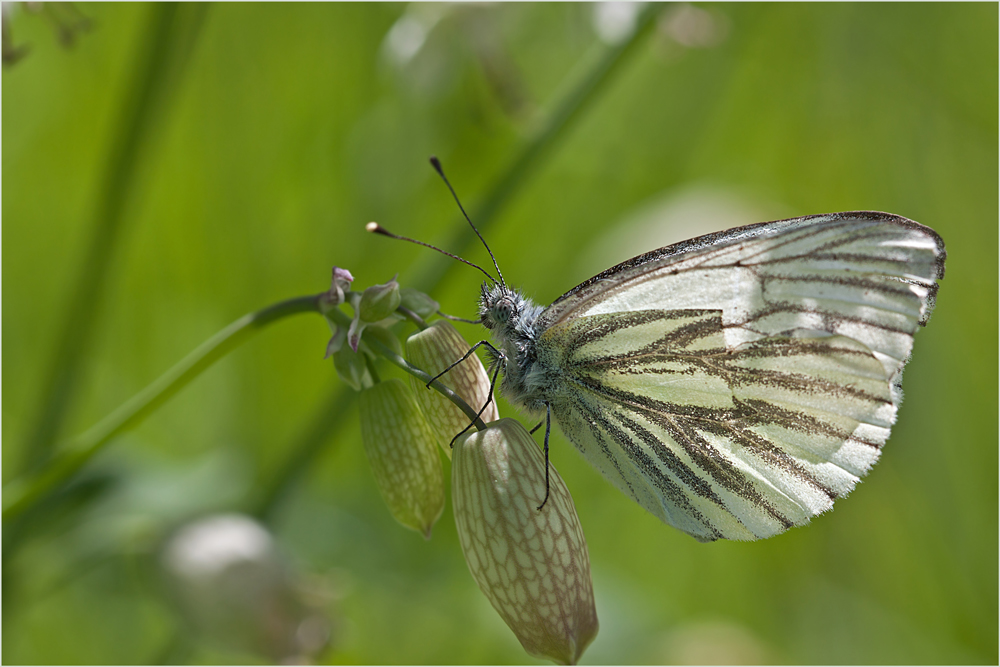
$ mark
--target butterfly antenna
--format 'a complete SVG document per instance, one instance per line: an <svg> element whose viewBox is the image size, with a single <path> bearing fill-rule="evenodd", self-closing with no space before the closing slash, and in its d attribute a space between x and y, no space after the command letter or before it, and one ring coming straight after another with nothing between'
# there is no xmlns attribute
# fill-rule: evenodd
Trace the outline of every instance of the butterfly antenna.
<svg viewBox="0 0 1000 667"><path fill-rule="evenodd" d="M504 280L496 259L482 235L472 222L461 203L454 189L448 180L444 173L440 162L436 156L430 156L430 162L433 167L446 184L461 211L468 222L485 247L491 258L497 271L500 281L501 286L505 286Z"/></svg>
<svg viewBox="0 0 1000 667"><path fill-rule="evenodd" d="M481 267L454 254L450 253L430 244L417 240L392 233L377 223L375 222L370 222L365 226L368 232L379 234L393 239L406 241L429 248L468 265L482 272L491 281L496 285L497 280Z"/></svg>

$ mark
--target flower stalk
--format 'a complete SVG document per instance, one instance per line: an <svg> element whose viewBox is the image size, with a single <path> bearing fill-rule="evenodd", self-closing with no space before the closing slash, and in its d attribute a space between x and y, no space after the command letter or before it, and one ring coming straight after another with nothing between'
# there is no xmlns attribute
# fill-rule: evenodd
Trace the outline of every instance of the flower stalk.
<svg viewBox="0 0 1000 667"><path fill-rule="evenodd" d="M85 465L111 440L136 426L215 362L240 345L265 326L293 315L310 312L321 313L347 330L352 319L337 308L329 308L329 292L286 300L243 316L203 343L160 377L84 433L69 441L40 472L34 475L16 478L3 486L3 522L18 518L67 481ZM365 344L376 353L425 382L431 379L430 375L409 363L373 335L365 340ZM457 404L472 419L477 413L449 388L436 381L430 386ZM485 423L478 419L477 428L485 428Z"/></svg>
<svg viewBox="0 0 1000 667"><path fill-rule="evenodd" d="M295 314L319 311L317 295L312 295L287 300L241 317L206 341L160 377L90 429L73 440L36 476L15 479L3 488L3 521L9 521L19 516L43 497L70 478L112 439L137 425L216 361L241 344L253 334L269 324Z"/></svg>

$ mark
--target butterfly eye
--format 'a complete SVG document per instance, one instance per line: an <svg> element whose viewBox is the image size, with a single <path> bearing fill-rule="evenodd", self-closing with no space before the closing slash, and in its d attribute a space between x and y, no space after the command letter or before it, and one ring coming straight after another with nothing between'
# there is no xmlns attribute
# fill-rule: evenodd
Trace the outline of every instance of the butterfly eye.
<svg viewBox="0 0 1000 667"><path fill-rule="evenodd" d="M496 307L496 318L498 322L504 322L509 321L512 313L512 309L511 304L504 302L499 302Z"/></svg>

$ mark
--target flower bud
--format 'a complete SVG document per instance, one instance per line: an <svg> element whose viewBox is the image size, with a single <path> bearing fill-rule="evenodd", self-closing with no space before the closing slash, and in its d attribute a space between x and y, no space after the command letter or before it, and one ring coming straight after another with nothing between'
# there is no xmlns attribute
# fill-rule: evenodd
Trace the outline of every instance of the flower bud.
<svg viewBox="0 0 1000 667"><path fill-rule="evenodd" d="M570 493L555 469L550 466L549 496L541 510L536 509L545 496L545 461L539 448L520 422L507 418L489 424L486 429L459 439L454 448L452 471L453 506L461 546L474 579L529 654L563 664L575 664L596 635L598 627L586 544Z"/></svg>
<svg viewBox="0 0 1000 667"><path fill-rule="evenodd" d="M410 336L406 343L407 359L433 377L462 357L471 347L449 321L438 320L426 329ZM450 458L452 453L450 444L455 435L470 425L470 418L446 397L433 390L426 389L424 382L412 377L410 380L420 406L437 435L441 447ZM473 354L438 380L454 391L475 410L479 411L490 397L490 381L480 360ZM499 417L496 402L492 400L481 416L484 422L496 421Z"/></svg>
<svg viewBox="0 0 1000 667"><path fill-rule="evenodd" d="M348 270L338 267L334 267L332 271L332 281L330 290L321 296L320 303L321 309L324 313L342 304L345 300L345 293L350 290L350 283L354 280L351 274Z"/></svg>
<svg viewBox="0 0 1000 667"><path fill-rule="evenodd" d="M401 288L400 292L401 300L401 305L412 311L424 319L437 312L440 306L437 302L427 295L417 290L410 288Z"/></svg>
<svg viewBox="0 0 1000 667"><path fill-rule="evenodd" d="M432 527L443 511L445 499L443 474L433 432L422 414L410 389L401 380L393 378L362 391L360 399L361 430L364 447L383 499L393 515L400 523L421 533L429 540Z"/></svg>
<svg viewBox="0 0 1000 667"><path fill-rule="evenodd" d="M332 354L335 368L339 377L356 391L361 391L364 387L371 386L373 381L363 353L358 353L350 349L342 347ZM330 340L333 344L336 340L336 336Z"/></svg>
<svg viewBox="0 0 1000 667"><path fill-rule="evenodd" d="M359 306L360 319L367 323L373 323L384 319L392 314L400 304L401 300L398 282L394 278L385 284L368 287L363 292Z"/></svg>
<svg viewBox="0 0 1000 667"><path fill-rule="evenodd" d="M365 328L365 335L369 341L373 339L381 343L399 356L403 357L403 347L398 337L385 327L376 325L370 325Z"/></svg>
<svg viewBox="0 0 1000 667"><path fill-rule="evenodd" d="M331 322L329 323L333 331L333 334L327 345L324 357L324 360L330 357L342 349L343 343L346 338L347 331Z"/></svg>

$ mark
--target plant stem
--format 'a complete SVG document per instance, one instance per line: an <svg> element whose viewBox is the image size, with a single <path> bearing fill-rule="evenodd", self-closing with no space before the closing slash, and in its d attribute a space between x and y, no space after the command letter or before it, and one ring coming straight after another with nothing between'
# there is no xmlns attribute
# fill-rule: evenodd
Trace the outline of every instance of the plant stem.
<svg viewBox="0 0 1000 667"><path fill-rule="evenodd" d="M163 375L90 429L70 442L63 451L50 461L42 472L32 478L15 480L5 486L3 497L3 522L17 517L49 492L67 480L116 436L134 427L212 364L266 325L292 315L308 312L319 312L318 296L312 295L287 300L241 317L198 347Z"/></svg>
<svg viewBox="0 0 1000 667"><path fill-rule="evenodd" d="M36 419L30 427L23 454L25 470L37 469L50 455L78 385L85 353L92 339L115 253L127 228L127 207L139 170L142 154L161 119L199 34L208 5L164 4L150 6L146 30L139 37L138 53L130 61L135 62L130 85L123 100L116 135L108 156L99 190L90 239L76 278L72 282L64 318Z"/></svg>
<svg viewBox="0 0 1000 667"><path fill-rule="evenodd" d="M237 320L202 344L172 368L90 429L75 439L35 477L13 480L4 488L3 521L11 521L22 515L50 492L65 482L115 437L137 425L216 361L241 344L258 330L273 322L298 313L311 312L321 313L345 328L350 325L350 318L337 307L324 313L320 305L321 294L290 299L249 314ZM395 365L425 382L432 378L428 373L412 365L378 340L371 338L362 343ZM429 385L453 402L469 416L479 430L486 428L475 410L451 389L436 380ZM366 357L372 377L378 382L377 372Z"/></svg>
<svg viewBox="0 0 1000 667"><path fill-rule="evenodd" d="M426 330L429 326L427 322L413 311L403 306L398 306L397 311L403 315L422 330Z"/></svg>

